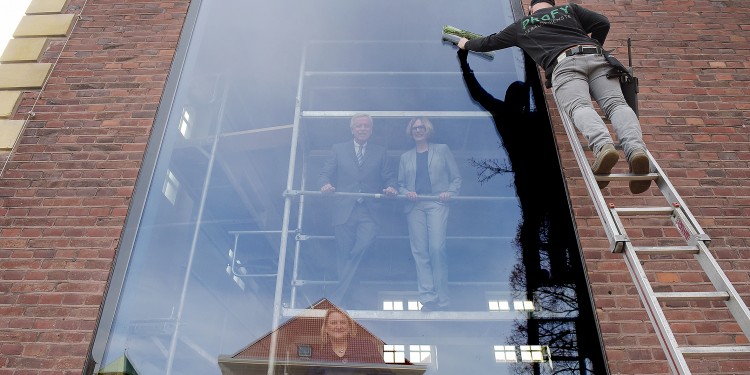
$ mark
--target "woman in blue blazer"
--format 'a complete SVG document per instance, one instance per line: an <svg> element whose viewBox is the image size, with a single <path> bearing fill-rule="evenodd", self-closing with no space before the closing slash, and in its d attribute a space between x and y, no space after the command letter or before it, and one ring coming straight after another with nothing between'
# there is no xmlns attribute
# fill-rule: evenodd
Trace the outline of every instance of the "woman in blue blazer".
<svg viewBox="0 0 750 375"><path fill-rule="evenodd" d="M398 177L399 193L405 195L409 200L405 207L409 232L411 249L416 265L419 296L423 311L430 311L444 309L449 305L447 282L447 257L445 251L445 240L449 211L448 200L459 192L462 181L456 162L451 151L447 145L430 143L429 139L434 130L432 123L426 118L413 118L406 127L406 135L415 141L415 147L401 155Z"/></svg>

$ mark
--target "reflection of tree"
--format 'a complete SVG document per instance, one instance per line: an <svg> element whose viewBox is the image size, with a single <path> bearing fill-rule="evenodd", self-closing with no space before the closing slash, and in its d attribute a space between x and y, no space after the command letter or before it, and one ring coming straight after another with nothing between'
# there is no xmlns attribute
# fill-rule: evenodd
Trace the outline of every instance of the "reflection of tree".
<svg viewBox="0 0 750 375"><path fill-rule="evenodd" d="M459 58L465 83L472 99L491 113L508 158L507 162L495 160L472 160L480 182L485 182L497 174L513 172L513 181L523 214L514 243L517 249L520 262L515 265L509 280L515 298L535 301L535 311L529 313L527 319L516 321L509 342L518 345L541 345L548 348L554 367L531 363L516 363L512 371L522 374L606 373L589 299L571 219L561 175L555 140L545 107L541 106L532 111L532 95L536 103L541 103L544 99L537 69L533 61L525 55L526 82L514 82L508 87L504 100L496 99L481 87L468 64L466 52L459 50Z"/></svg>
<svg viewBox="0 0 750 375"><path fill-rule="evenodd" d="M477 173L478 181L481 183L487 182L489 180L495 175L505 173L509 173L513 171L511 166L508 163L499 161L498 159L484 159L478 160L471 157L469 161L473 167L477 168Z"/></svg>

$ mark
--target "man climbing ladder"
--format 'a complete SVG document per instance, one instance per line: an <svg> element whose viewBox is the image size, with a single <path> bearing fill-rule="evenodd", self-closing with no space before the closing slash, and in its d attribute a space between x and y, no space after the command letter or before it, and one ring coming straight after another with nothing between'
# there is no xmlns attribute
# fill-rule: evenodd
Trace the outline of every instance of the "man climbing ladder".
<svg viewBox="0 0 750 375"><path fill-rule="evenodd" d="M626 69L602 48L611 24L605 16L572 3L555 7L555 0L530 0L529 15L508 26L500 32L474 39L461 38L458 43L459 48L477 52L487 52L515 46L521 48L539 65L544 68L548 87L552 88L559 109L567 115L584 137L596 158L591 167L595 175L609 174L620 158L614 146L614 142L605 124L593 106L592 96L611 123L627 160L631 174L647 174L650 170L650 164L642 137L641 127L636 113L626 102L618 79L610 78L613 69L626 74ZM629 181L630 191L635 195L649 190L651 179ZM599 188L607 187L609 180L598 181Z"/></svg>
<svg viewBox="0 0 750 375"><path fill-rule="evenodd" d="M690 375L689 361L699 363L704 356L749 356L750 346L741 342L750 340L750 311L744 301L709 250L710 239L700 226L664 172L644 145L635 107L627 106L619 80L610 79L630 72L601 48L610 27L606 17L573 4L554 7L554 0L531 0L529 15L495 34L484 37L468 36L457 41L459 48L477 52L489 51L515 46L520 47L539 65L545 69L548 87L552 87L555 99L561 112L561 118L590 195L609 239L612 251L622 253L644 307L653 324L667 361L674 374ZM673 312L687 308L693 313L704 314L703 309L722 310L721 301L745 337L731 344L701 346L699 342L676 337L668 320L684 316ZM669 285L650 278L644 266L655 255L659 269L669 268L666 262L676 262L675 268L685 264L685 254L691 254L713 287L697 288L693 285ZM628 206L621 195L611 195L608 203L600 190L611 180L628 180L631 192L636 194L648 190L652 180L667 202L665 206ZM626 227L646 217L657 222L667 216L686 242L685 246L673 246L672 240L664 242L666 231L638 231L638 246L630 240ZM590 103L592 95L611 121L630 166L630 175L609 174L619 157L610 134ZM586 169L588 163L575 129L582 133L596 157L590 172ZM626 75L626 83L638 83ZM706 306L699 303L712 302Z"/></svg>

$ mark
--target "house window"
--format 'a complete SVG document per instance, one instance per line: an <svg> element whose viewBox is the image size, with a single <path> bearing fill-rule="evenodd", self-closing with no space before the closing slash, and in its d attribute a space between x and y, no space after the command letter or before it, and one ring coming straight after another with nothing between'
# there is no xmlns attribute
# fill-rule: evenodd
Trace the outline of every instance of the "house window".
<svg viewBox="0 0 750 375"><path fill-rule="evenodd" d="M192 123L190 112L191 114L190 108L184 108L182 113L182 117L180 122L179 129L180 133L182 134L184 138L190 138L193 126L193 121Z"/></svg>
<svg viewBox="0 0 750 375"><path fill-rule="evenodd" d="M405 349L405 345L399 345L386 344L384 347L384 359L386 363L405 363L406 353Z"/></svg>
<svg viewBox="0 0 750 375"><path fill-rule="evenodd" d="M533 301L519 300L515 300L517 301L513 301L513 306L514 310L519 311L534 311L534 305Z"/></svg>
<svg viewBox="0 0 750 375"><path fill-rule="evenodd" d="M180 187L180 182L172 172L172 171L168 170L167 173L166 179L165 179L162 191L164 195L169 201L170 203L174 204Z"/></svg>
<svg viewBox="0 0 750 375"><path fill-rule="evenodd" d="M491 301L488 301L489 309L491 311L509 311L510 309L510 305L508 301L493 300L489 300Z"/></svg>
<svg viewBox="0 0 750 375"><path fill-rule="evenodd" d="M395 300L393 299L383 300L383 310L388 311L401 311L405 310L412 311L419 311L423 305L419 301L411 299Z"/></svg>
<svg viewBox="0 0 750 375"><path fill-rule="evenodd" d="M520 348L521 360L524 362L540 362L544 361L544 356L543 351L544 347L540 345L522 345L518 348Z"/></svg>
<svg viewBox="0 0 750 375"><path fill-rule="evenodd" d="M515 346L509 345L511 346L505 345L494 345L494 353L496 362L516 362L517 360Z"/></svg>
<svg viewBox="0 0 750 375"><path fill-rule="evenodd" d="M309 345L298 345L297 350L297 355L300 357L307 358L311 357L312 353L312 347Z"/></svg>
<svg viewBox="0 0 750 375"><path fill-rule="evenodd" d="M432 350L430 345L409 345L409 358L412 363L428 363L432 362L431 356Z"/></svg>
<svg viewBox="0 0 750 375"><path fill-rule="evenodd" d="M407 358L410 363L419 364L431 363L433 351L431 345L396 345L388 344L384 346L384 354L385 362L390 363L405 363Z"/></svg>
<svg viewBox="0 0 750 375"><path fill-rule="evenodd" d="M391 300L387 301L383 301L383 310L388 311L393 311L404 310L404 305L402 301L396 301Z"/></svg>

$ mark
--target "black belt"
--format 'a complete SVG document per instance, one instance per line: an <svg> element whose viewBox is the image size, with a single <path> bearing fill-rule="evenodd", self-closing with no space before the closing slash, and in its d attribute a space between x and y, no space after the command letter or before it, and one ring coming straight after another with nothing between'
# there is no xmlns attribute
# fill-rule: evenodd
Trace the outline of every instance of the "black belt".
<svg viewBox="0 0 750 375"><path fill-rule="evenodd" d="M580 54L595 54L599 55L603 54L604 50L600 47L596 46L578 45L573 47L566 50L557 57L556 60L558 64L568 57Z"/></svg>

